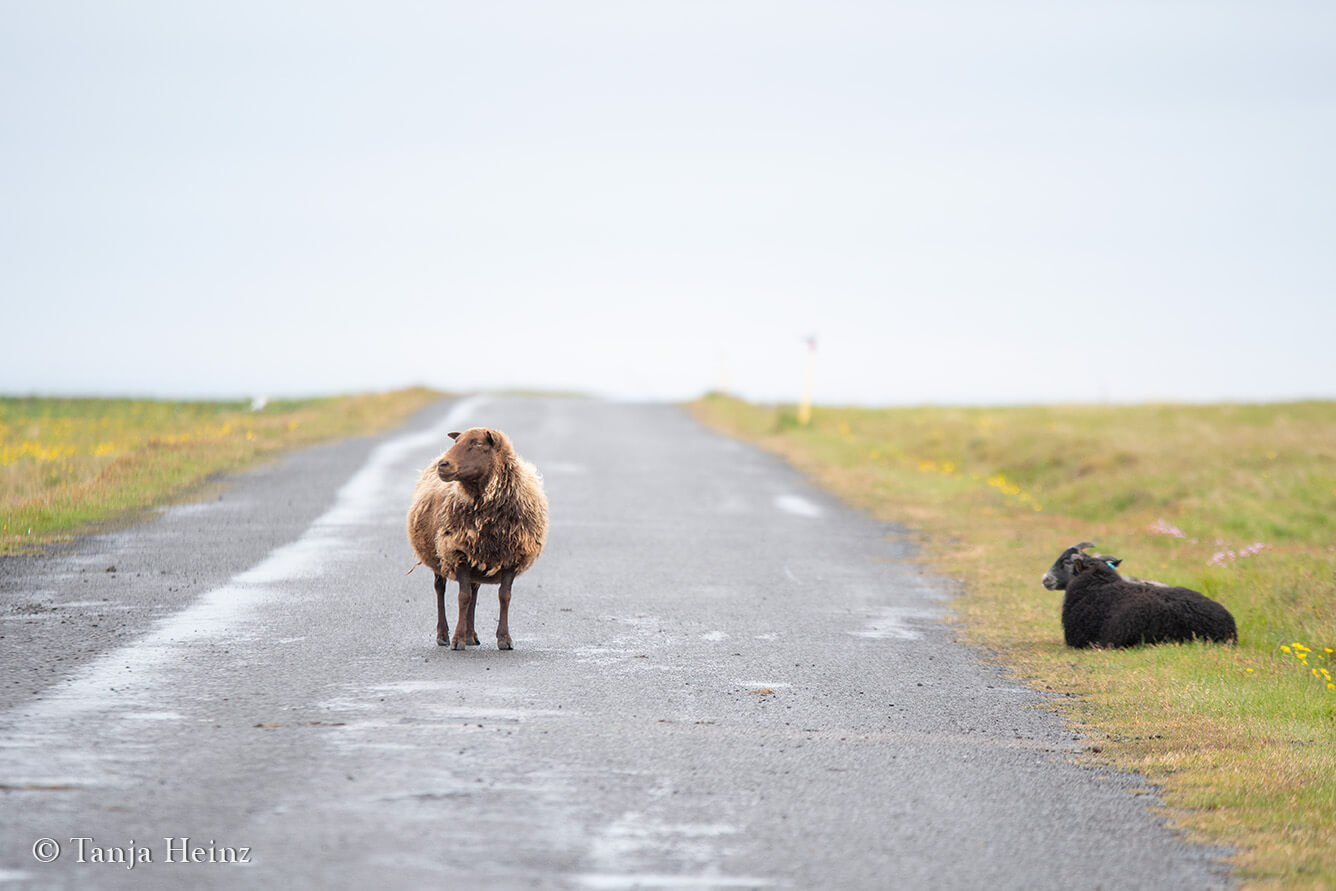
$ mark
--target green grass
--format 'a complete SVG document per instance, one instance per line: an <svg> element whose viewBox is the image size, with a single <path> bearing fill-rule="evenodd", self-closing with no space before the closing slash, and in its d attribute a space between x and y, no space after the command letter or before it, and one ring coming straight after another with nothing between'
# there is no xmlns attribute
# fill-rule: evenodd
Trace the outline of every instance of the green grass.
<svg viewBox="0 0 1336 891"><path fill-rule="evenodd" d="M1329 648L1336 643L1336 402L1267 405L867 409L819 408L810 427L798 427L792 407L757 406L715 394L692 405L701 420L781 454L832 491L883 519L899 521L923 532L923 561L965 582L966 593L954 604L967 636L1035 687L1080 694L1055 706L1086 732L1093 757L1142 772L1162 790L1174 821L1202 840L1237 846L1236 869L1251 883L1303 888L1336 888L1336 692L1321 671L1336 674ZM1096 540L1101 551L1125 558L1121 571L1195 588L1225 603L1240 623L1239 646L1184 645L1076 652L1063 646L1059 616L1062 594L1043 590L1037 579L1063 548L1082 540ZM1267 546L1250 556L1228 556L1258 542ZM1312 649L1304 665L1295 655L1295 641Z"/></svg>
<svg viewBox="0 0 1336 891"><path fill-rule="evenodd" d="M0 397L0 553L12 553L71 538L101 522L117 519L184 494L213 474L243 467L278 451L341 436L377 432L441 395L421 387L387 393L313 399L270 401L261 411L251 411L249 402L179 402L125 399Z"/></svg>

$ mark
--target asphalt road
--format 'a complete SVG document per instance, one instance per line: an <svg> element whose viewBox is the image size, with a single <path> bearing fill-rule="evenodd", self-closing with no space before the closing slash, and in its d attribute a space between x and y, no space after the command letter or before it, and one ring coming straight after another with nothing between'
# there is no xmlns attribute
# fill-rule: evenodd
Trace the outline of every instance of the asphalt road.
<svg viewBox="0 0 1336 891"><path fill-rule="evenodd" d="M84 540L61 555L0 561L0 880L21 887L239 887L343 888L480 885L495 888L1207 888L1228 884L1215 850L1189 844L1161 823L1139 777L1074 763L1082 745L1028 692L957 641L946 616L951 587L907 562L914 550L902 532L840 506L776 459L703 430L674 406L498 398L437 405L397 433L309 449L224 481L199 502L170 508L148 523ZM459 652L435 646L432 577L414 564L402 527L416 473L444 447L446 431L478 425L501 427L545 475L553 520L546 553L516 584L510 619L515 651L495 650L496 588L484 587L477 613L483 647Z"/></svg>

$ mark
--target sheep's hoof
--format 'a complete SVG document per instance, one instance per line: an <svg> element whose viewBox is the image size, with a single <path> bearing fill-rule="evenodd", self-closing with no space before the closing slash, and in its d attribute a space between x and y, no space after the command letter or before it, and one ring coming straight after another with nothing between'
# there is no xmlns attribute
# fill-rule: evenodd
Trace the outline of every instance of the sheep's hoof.
<svg viewBox="0 0 1336 891"><path fill-rule="evenodd" d="M498 637L497 641L498 649L501 650L512 650L513 646L511 638L507 636L505 637Z"/></svg>
<svg viewBox="0 0 1336 891"><path fill-rule="evenodd" d="M438 646L450 646L451 644L449 639L437 636L436 642Z"/></svg>
<svg viewBox="0 0 1336 891"><path fill-rule="evenodd" d="M457 637L451 642L452 649L460 651L465 650L467 646L465 639Z"/></svg>
<svg viewBox="0 0 1336 891"><path fill-rule="evenodd" d="M480 639L476 634L472 634L467 640L467 644L470 646L476 646L480 645Z"/></svg>

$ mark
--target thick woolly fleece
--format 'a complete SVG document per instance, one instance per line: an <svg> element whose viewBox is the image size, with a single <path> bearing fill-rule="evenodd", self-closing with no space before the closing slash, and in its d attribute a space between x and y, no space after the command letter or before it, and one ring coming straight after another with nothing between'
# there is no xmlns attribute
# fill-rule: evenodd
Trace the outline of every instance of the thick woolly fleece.
<svg viewBox="0 0 1336 891"><path fill-rule="evenodd" d="M496 442L490 474L473 495L463 483L441 481L436 469L440 457L421 473L408 517L408 537L419 560L439 576L455 581L460 565L468 566L475 582L495 581L502 571L510 570L520 574L532 566L544 547L548 523L548 505L538 470L516 454L508 437L500 431L491 430Z"/></svg>
<svg viewBox="0 0 1336 891"><path fill-rule="evenodd" d="M1065 642L1072 647L1122 647L1196 639L1223 642L1237 640L1237 630L1234 618L1224 606L1191 589L1129 582L1103 561L1088 558L1078 562L1078 572L1067 584L1062 613Z"/></svg>

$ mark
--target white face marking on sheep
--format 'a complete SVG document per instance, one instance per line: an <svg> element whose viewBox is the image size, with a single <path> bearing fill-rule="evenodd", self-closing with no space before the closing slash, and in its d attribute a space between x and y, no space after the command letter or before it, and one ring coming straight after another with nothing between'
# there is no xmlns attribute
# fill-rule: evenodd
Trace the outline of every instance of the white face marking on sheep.
<svg viewBox="0 0 1336 891"><path fill-rule="evenodd" d="M1082 542L1077 545L1067 548L1041 578L1041 583L1046 590L1065 590L1067 585L1075 575L1077 571L1076 564L1078 557L1084 558L1088 556L1082 553L1085 549L1095 546L1090 542ZM1117 558L1107 557L1099 557L1099 559L1114 561L1112 566L1119 562Z"/></svg>

